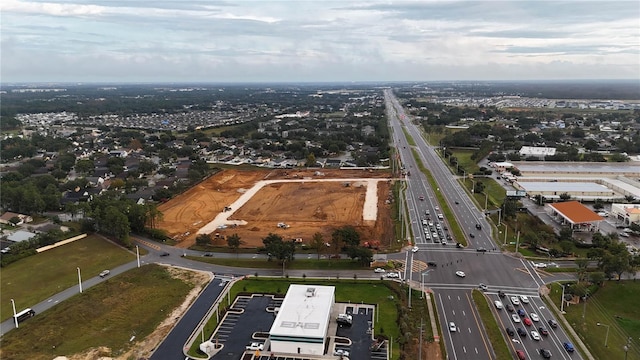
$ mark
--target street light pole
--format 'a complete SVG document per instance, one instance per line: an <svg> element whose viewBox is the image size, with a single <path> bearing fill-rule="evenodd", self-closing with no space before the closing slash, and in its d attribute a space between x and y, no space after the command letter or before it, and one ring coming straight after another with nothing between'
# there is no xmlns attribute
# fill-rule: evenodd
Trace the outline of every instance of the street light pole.
<svg viewBox="0 0 640 360"><path fill-rule="evenodd" d="M15 306L15 302L13 298L11 300L10 298L12 305L14 317L13 315L16 328L18 328L19 327L18 322L18 320L16 316L17 315Z"/></svg>
<svg viewBox="0 0 640 360"><path fill-rule="evenodd" d="M137 267L140 268L140 262L139 249L138 245L136 245L136 249L137 261Z"/></svg>
<svg viewBox="0 0 640 360"><path fill-rule="evenodd" d="M488 191L485 191L485 204L484 209L485 213L487 211L488 201Z"/></svg>
<svg viewBox="0 0 640 360"><path fill-rule="evenodd" d="M627 360L628 350L630 349L631 337L628 337L627 343L623 348L625 352L625 360Z"/></svg>
<svg viewBox="0 0 640 360"><path fill-rule="evenodd" d="M412 266L413 256L413 252L409 255L410 257L410 264L409 262L407 263L408 279L407 283L408 287L408 306L410 310L411 308L411 283L410 285L412 274L411 268Z"/></svg>
<svg viewBox="0 0 640 360"><path fill-rule="evenodd" d="M79 284L79 290L81 294L83 291L82 287L82 283L80 269L81 268L77 267L78 278Z"/></svg>
<svg viewBox="0 0 640 360"><path fill-rule="evenodd" d="M561 313L563 314L566 312L564 312L565 294L565 284L561 284L562 288L561 308Z"/></svg>
<svg viewBox="0 0 640 360"><path fill-rule="evenodd" d="M608 347L607 342L608 344L608 338L610 326L602 323L600 323L598 321L597 326L604 326L608 329L607 330L605 338L605 347Z"/></svg>

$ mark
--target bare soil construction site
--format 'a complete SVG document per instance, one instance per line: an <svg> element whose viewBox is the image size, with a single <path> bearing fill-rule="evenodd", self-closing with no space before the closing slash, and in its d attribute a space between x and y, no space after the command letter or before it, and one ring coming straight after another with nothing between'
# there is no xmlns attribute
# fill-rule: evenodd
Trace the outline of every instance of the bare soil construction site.
<svg viewBox="0 0 640 360"><path fill-rule="evenodd" d="M285 240L301 238L308 244L315 232L323 233L325 241L329 241L334 229L347 225L354 226L361 235L362 241L379 241L382 246L388 245L393 238L393 224L391 218L391 173L386 171L323 169L318 171L312 170L224 170L212 176L178 196L158 206L164 217L158 227L164 230L179 243L175 246L186 248L194 244L197 233L209 233L217 245L226 245L225 237L232 234L239 234L243 247L262 247L262 239L270 233L281 235Z"/></svg>

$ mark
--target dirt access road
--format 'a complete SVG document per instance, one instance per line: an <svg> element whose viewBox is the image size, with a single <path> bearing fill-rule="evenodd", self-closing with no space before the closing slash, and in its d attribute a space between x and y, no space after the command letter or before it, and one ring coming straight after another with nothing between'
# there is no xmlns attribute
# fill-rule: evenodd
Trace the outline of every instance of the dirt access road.
<svg viewBox="0 0 640 360"><path fill-rule="evenodd" d="M383 246L393 239L393 226L390 213L391 189L391 173L386 171L324 169L319 170L225 170L209 178L178 196L158 206L164 217L159 226L178 242L177 246L186 248L194 244L198 231L211 234L219 245L227 244L222 237L237 233L240 237L244 248L262 246L262 239L270 233L281 235L286 239L302 238L307 244L314 233L321 232L328 241L333 230L346 225L354 226L359 232L363 241L380 241ZM366 211L365 200L371 197L371 191L375 196L375 220L364 220L363 216L371 218L371 211ZM229 225L224 229L219 229L217 223L223 217L226 224L239 224L234 227ZM276 226L282 222L290 226L285 229ZM372 183L366 179L384 179ZM232 208L233 203L241 204L238 208ZM263 186L258 189L254 188L259 183ZM225 211L225 207L231 207L230 211ZM271 180L286 180L275 182Z"/></svg>

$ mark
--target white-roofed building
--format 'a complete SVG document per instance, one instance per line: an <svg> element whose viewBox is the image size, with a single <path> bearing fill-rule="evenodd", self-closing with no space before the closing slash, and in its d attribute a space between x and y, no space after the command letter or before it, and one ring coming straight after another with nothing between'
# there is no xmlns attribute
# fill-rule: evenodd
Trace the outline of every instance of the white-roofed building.
<svg viewBox="0 0 640 360"><path fill-rule="evenodd" d="M306 285L291 284L269 333L271 351L278 353L305 354L323 356L325 348L332 307L335 301L335 286Z"/></svg>
<svg viewBox="0 0 640 360"><path fill-rule="evenodd" d="M546 156L553 156L556 152L556 148L550 147L538 147L522 146L518 153L522 157L527 157L532 156L544 158Z"/></svg>
<svg viewBox="0 0 640 360"><path fill-rule="evenodd" d="M613 203L611 209L611 216L623 222L623 224L628 226L632 223L640 224L640 205L636 204L629 204Z"/></svg>

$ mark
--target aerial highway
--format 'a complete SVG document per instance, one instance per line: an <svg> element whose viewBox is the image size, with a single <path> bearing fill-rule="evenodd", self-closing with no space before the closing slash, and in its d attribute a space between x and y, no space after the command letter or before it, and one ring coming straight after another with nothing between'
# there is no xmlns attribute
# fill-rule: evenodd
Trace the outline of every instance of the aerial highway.
<svg viewBox="0 0 640 360"><path fill-rule="evenodd" d="M496 359L495 355L471 297L471 290L478 288L481 283L486 285L486 293L493 302L498 298L498 291L505 292L505 303L513 296L527 296L531 301L526 307L524 319L533 311L543 321L553 318L548 309L544 308L539 296L539 290L545 283L568 277L564 275L556 276L536 270L530 262L501 252L492 239L491 228L482 210L477 207L459 183L457 178L441 160L435 149L425 141L419 128L411 121L390 88L384 91L393 140L405 169L411 172L406 178L406 194L407 210L413 241L419 249L408 257L409 270L413 261L421 261L432 265L425 272L411 273L410 269L404 278L422 283L434 291L449 359ZM562 343L569 340L561 327L537 341L530 338L531 327L519 324L530 333L525 339L517 334L506 337L514 355L516 350L522 350L531 358L541 357L539 348L549 349L555 358L581 359L578 353L568 354ZM466 249L457 247L455 238L447 239L447 230L442 231L447 241L443 243L437 230L448 225L447 221L456 221L462 229L469 245ZM440 204L436 200L436 192L441 192L454 214L454 219L438 218ZM435 189L431 188L424 174L420 172L415 161L413 151L417 153L425 167L430 171L437 184ZM506 320L513 321L511 313L503 308L499 318L504 327L518 328L512 322L507 325ZM404 131L412 137L416 145L410 146ZM397 254L398 259L405 258L405 254ZM437 238L431 230L432 221Z"/></svg>

